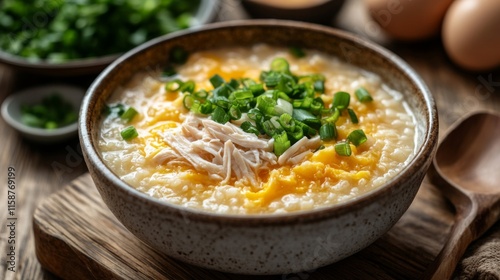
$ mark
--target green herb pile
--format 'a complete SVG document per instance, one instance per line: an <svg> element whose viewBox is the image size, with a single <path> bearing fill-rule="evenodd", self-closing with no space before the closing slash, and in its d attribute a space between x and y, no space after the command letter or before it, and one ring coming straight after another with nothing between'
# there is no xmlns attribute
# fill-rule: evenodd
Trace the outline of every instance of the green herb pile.
<svg viewBox="0 0 500 280"><path fill-rule="evenodd" d="M271 63L270 70L261 72L260 81L256 81L248 78L226 81L217 74L209 79L214 89L210 91L202 90L196 91L194 81L183 81L174 78L166 83L166 92L180 92L184 93L183 103L185 108L197 114L210 115L213 120L222 124L235 120L239 120L245 112L249 120L242 122L241 127L245 132L268 136L274 138L274 153L278 156L282 154L292 145L305 136L309 138L315 135L319 134L323 141L338 140L336 122L342 114L349 117L352 123L357 124L359 121L355 112L349 107L351 95L342 91L334 93L331 108L326 108L321 96L325 91L325 77L320 74L298 76L291 73L288 61L283 58L276 58ZM368 139L362 129L358 129L351 132L346 139L336 142L335 149L338 155L351 156L350 143L358 147ZM361 103L371 102L372 98L366 89L360 88L354 93ZM175 74L168 68L168 75Z"/></svg>
<svg viewBox="0 0 500 280"><path fill-rule="evenodd" d="M55 93L43 99L40 104L26 105L21 105L21 121L28 126L47 129L54 129L72 124L77 121L78 117L77 113L71 104L65 101L59 94Z"/></svg>
<svg viewBox="0 0 500 280"><path fill-rule="evenodd" d="M56 63L74 59L96 57L124 52L152 38L171 32L189 27L193 13L199 5L200 0L28 0L24 1L14 0L2 0L0 4L0 50L32 60L45 60Z"/></svg>

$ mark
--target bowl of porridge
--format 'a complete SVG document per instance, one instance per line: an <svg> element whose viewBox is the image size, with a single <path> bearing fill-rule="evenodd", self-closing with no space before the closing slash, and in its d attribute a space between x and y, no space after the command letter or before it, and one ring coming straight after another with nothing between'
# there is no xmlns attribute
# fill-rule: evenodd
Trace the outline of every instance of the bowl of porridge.
<svg viewBox="0 0 500 280"><path fill-rule="evenodd" d="M80 138L85 159L94 182L105 203L123 225L152 248L184 262L225 272L248 274L280 274L311 270L340 260L365 248L390 229L400 218L414 199L435 152L438 128L436 107L431 94L421 79L404 61L381 47L345 32L317 25L275 20L255 20L215 24L199 29L158 38L127 53L107 68L90 87L83 102L79 123Z"/></svg>

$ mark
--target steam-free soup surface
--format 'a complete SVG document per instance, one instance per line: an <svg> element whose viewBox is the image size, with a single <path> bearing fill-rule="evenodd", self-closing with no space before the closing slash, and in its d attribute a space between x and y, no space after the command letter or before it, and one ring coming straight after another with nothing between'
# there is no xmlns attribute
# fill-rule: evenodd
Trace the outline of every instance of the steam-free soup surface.
<svg viewBox="0 0 500 280"><path fill-rule="evenodd" d="M289 50L265 45L257 45L252 47L222 49L191 54L187 62L176 68L178 75L174 77L184 81L192 80L196 83L196 90L205 89L210 92L214 88L208 79L218 73L224 80L250 78L258 82L261 72L269 70L269 66L276 57L285 58L289 63L291 72L298 76L319 73L325 76L325 93L319 95L323 100L326 108L330 108L334 94L340 90L351 94L349 108L355 112L359 122L355 124L345 110L336 122L337 140L322 141L319 136L305 137L279 156L273 151L273 139L267 136L243 132L240 127L245 118L234 120L223 125L213 121L209 115L196 114L185 108L183 102L185 94L165 89L167 81L159 79L159 74L155 72L139 73L115 92L108 102L110 106L120 103L134 108L139 112L129 123L113 115L103 117L98 144L102 157L107 165L122 179L136 189L164 201L211 212L238 214L282 213L320 208L350 200L377 188L395 176L413 157L416 133L414 118L399 93L384 85L379 77L341 61L335 57L311 50L305 50L306 56L299 58L292 55ZM358 146L350 144L351 156L340 155L335 149L335 145L344 141L353 130L362 130L366 135L367 141ZM373 102L361 103L353 93L363 86L372 96ZM130 125L134 126L139 136L126 142L119 133Z"/></svg>

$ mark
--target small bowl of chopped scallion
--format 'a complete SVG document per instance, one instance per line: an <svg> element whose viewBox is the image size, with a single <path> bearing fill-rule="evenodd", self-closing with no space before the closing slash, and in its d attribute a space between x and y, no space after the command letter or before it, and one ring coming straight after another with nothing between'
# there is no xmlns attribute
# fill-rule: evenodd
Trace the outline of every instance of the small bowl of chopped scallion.
<svg viewBox="0 0 500 280"><path fill-rule="evenodd" d="M81 101L85 93L83 89L67 85L49 85L24 90L13 94L6 98L2 105L1 111L3 119L13 128L22 134L27 139L42 143L47 143L60 142L77 136L77 123L79 110Z"/></svg>

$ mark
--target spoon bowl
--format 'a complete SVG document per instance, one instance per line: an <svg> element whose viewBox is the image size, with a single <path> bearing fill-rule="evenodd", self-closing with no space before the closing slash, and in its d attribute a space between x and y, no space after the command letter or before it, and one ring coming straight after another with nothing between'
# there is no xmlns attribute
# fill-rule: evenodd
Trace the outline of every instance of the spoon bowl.
<svg viewBox="0 0 500 280"><path fill-rule="evenodd" d="M436 175L435 182L456 208L456 221L450 233L449 239L433 263L425 273L424 279L451 279L453 273L458 262L471 242L479 237L500 218L500 173L498 169L500 165L500 115L487 112L478 112L465 117L454 125L439 146L433 164Z"/></svg>

